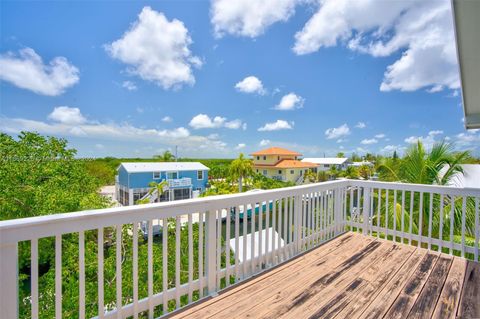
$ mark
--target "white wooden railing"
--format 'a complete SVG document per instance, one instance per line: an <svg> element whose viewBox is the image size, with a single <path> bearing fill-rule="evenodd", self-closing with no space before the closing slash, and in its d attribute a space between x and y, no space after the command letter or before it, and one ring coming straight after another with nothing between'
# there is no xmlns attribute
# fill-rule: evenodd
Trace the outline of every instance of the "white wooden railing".
<svg viewBox="0 0 480 319"><path fill-rule="evenodd" d="M53 215L0 222L0 318L47 317L48 309L54 309L52 315L59 319L63 316L110 318L143 317L153 318L203 298L288 260L333 238L348 230L459 255L478 261L480 189L462 189L436 186L345 180L341 180L258 192L193 199L171 202ZM51 248L54 253L54 303L49 307L39 307L39 302L46 294L39 282L39 241L53 237ZM62 272L62 248L67 240L78 244L78 300L66 300L63 296L64 281L74 274ZM19 255L19 249L28 243L30 261L29 296L19 301ZM86 258L95 260L97 276L93 280L86 275ZM146 270L139 266L139 252L142 245L146 250ZM139 225L146 222L148 230L144 244ZM65 312L69 302L78 304L74 314ZM96 286L95 296L87 295L86 284ZM106 288L111 290L114 282L115 298L107 299ZM112 269L106 269L105 258L115 258ZM161 238L153 238L154 225L162 230ZM148 287L145 296L141 296L138 288L143 285ZM131 256L132 267L125 267L126 255ZM132 292L125 292L121 286L132 285ZM457 205L452 211L449 207L452 197ZM127 271L131 282L123 280ZM92 247L96 247L94 257L90 256ZM106 275L114 274L107 283ZM415 215L415 210L423 212Z"/></svg>

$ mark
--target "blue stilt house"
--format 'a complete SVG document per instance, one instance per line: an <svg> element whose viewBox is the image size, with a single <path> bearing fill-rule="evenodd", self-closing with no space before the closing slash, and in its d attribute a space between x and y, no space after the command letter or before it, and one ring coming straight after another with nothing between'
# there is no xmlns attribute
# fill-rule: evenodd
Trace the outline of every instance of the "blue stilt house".
<svg viewBox="0 0 480 319"><path fill-rule="evenodd" d="M126 163L121 163L117 169L118 173L116 177L116 197L118 202L125 206L134 205L136 201L147 196L150 189L149 183L154 182L159 183L165 180L168 185L162 195L155 198L152 202L159 202L193 198L205 191L208 181L208 174L209 168L198 162L128 162Z"/></svg>

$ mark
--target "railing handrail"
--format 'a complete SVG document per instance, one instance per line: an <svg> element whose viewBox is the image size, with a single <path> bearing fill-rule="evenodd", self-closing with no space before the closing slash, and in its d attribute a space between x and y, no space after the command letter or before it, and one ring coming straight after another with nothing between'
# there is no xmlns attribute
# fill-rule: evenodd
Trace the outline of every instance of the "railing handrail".
<svg viewBox="0 0 480 319"><path fill-rule="evenodd" d="M374 188L379 188L393 190L400 190L420 192L430 192L439 194L459 196L471 196L476 197L480 196L480 188L462 188L450 186L439 185L417 184L412 183L392 182L375 181L367 180L354 180L348 179L349 185L347 186L356 186Z"/></svg>
<svg viewBox="0 0 480 319"><path fill-rule="evenodd" d="M309 189L326 189L334 187L347 187L352 186L421 192L429 192L457 196L471 196L480 197L480 188L459 188L448 186L387 182L344 179L318 183L267 190L251 193L230 194L181 200L170 202L155 203L135 206L118 207L48 215L0 221L0 244L10 243L85 230L95 229L99 227L107 227L113 224L125 224L137 222L148 219L175 217L190 212L244 204L253 201L264 201L272 198L272 195L279 197L287 195L292 196L302 193Z"/></svg>
<svg viewBox="0 0 480 319"><path fill-rule="evenodd" d="M173 201L132 206L118 207L48 215L17 219L0 221L0 245L56 235L89 230L120 224L129 224L145 220L167 218L174 217L197 211L205 211L256 202L260 202L277 198L297 195L309 190L321 190L348 186L348 180L338 180L327 182L267 190L251 193L230 194Z"/></svg>

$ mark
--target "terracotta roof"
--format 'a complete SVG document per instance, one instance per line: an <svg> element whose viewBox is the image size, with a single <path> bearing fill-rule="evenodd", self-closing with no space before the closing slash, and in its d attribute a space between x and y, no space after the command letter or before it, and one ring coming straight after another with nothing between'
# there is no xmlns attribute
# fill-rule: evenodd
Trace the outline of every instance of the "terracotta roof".
<svg viewBox="0 0 480 319"><path fill-rule="evenodd" d="M284 155L301 156L302 154L282 148L278 147L272 147L259 151L255 152L249 155L255 156L260 155Z"/></svg>
<svg viewBox="0 0 480 319"><path fill-rule="evenodd" d="M267 165L257 164L253 166L255 167L262 168L260 167L269 168L313 168L318 166L318 164L306 162L303 162L295 160L282 160L280 161L274 165Z"/></svg>

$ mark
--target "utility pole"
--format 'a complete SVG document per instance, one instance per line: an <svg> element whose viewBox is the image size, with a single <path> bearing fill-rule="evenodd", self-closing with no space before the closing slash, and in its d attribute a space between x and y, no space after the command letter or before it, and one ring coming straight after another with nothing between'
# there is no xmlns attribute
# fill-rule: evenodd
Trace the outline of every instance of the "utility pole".
<svg viewBox="0 0 480 319"><path fill-rule="evenodd" d="M175 148L175 160L177 163L178 159L178 145L176 145Z"/></svg>

